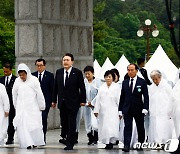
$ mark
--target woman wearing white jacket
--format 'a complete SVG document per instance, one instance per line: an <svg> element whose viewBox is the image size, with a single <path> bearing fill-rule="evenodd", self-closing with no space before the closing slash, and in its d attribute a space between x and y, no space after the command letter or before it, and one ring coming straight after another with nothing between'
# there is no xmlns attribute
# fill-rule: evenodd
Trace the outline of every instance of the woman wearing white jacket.
<svg viewBox="0 0 180 154"><path fill-rule="evenodd" d="M34 76L32 76L30 71L26 64L19 64L17 71L19 76L15 81L12 92L13 96L13 100L14 106L16 110L16 115L13 121L13 124L17 132L18 140L19 143L21 148L25 148L30 149L36 146L40 145L44 145L44 137L42 127L42 115L41 117L42 112L45 108L45 102L43 94L41 90L40 84L38 80L39 79Z"/></svg>
<svg viewBox="0 0 180 154"><path fill-rule="evenodd" d="M8 94L7 96L6 90L4 85L0 83L0 145L3 145L4 144L4 140L7 136L8 120L9 110L10 108Z"/></svg>
<svg viewBox="0 0 180 154"><path fill-rule="evenodd" d="M120 123L118 111L119 99L121 91L121 90L120 86L116 83L112 82L115 80L115 75L111 70L107 70L109 71L106 71L104 76L106 83L105 83L100 87L96 98L96 102L95 106L94 111L95 116L98 117L99 121L98 125L99 141L106 145L105 149L111 149L114 147L113 146L119 138L119 121Z"/></svg>

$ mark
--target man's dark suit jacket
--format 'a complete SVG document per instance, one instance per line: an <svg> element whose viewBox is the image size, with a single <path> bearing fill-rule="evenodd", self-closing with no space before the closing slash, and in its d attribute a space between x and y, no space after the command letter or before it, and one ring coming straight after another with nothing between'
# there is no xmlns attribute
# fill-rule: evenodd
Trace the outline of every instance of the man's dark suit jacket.
<svg viewBox="0 0 180 154"><path fill-rule="evenodd" d="M15 132L13 124L13 120L15 116L15 109L13 103L12 90L15 80L17 77L13 75L12 76L8 84L8 86L6 86L6 90L8 95L10 104L9 119L8 132L7 130L8 134L8 138L7 142L12 142L14 139L14 134ZM5 84L5 80L6 76L4 76L0 78L0 84L1 82L4 86Z"/></svg>
<svg viewBox="0 0 180 154"><path fill-rule="evenodd" d="M144 78L145 82L146 80L147 85L151 85L152 84L148 77L147 72L147 70L143 68L140 68L139 70Z"/></svg>
<svg viewBox="0 0 180 154"><path fill-rule="evenodd" d="M45 100L46 104L46 108L50 108L51 106L52 100L52 96L54 81L54 77L53 73L49 72L45 70L44 75L43 73L43 77L41 83L41 87ZM35 76L38 77L38 73L37 71L31 74Z"/></svg>
<svg viewBox="0 0 180 154"><path fill-rule="evenodd" d="M7 87L6 88L7 93L9 98L10 104L10 108L14 108L13 103L12 94L12 90L14 82L17 77L13 75L12 76ZM0 84L1 82L4 86L5 84L5 80L6 76L4 76L0 78Z"/></svg>
<svg viewBox="0 0 180 154"><path fill-rule="evenodd" d="M147 85L145 80L139 77L137 77L136 83L134 88L133 93L131 91L129 87L129 79L124 80L122 84L122 88L121 93L119 107L119 111L122 111L123 114L128 114L129 112L130 111L135 114L137 114L142 113L142 109L144 109L148 110L149 108L149 97L148 92ZM142 100L142 96L144 97L144 101Z"/></svg>
<svg viewBox="0 0 180 154"><path fill-rule="evenodd" d="M57 95L58 97L58 107L60 110L63 101L67 102L65 104L68 109L73 110L78 110L79 106L80 108L80 103L85 103L86 101L86 93L83 76L81 71L79 69L72 67L72 69L69 75L69 77L66 86L64 86L64 68L58 69L56 72L54 87L53 94L53 102L57 102Z"/></svg>

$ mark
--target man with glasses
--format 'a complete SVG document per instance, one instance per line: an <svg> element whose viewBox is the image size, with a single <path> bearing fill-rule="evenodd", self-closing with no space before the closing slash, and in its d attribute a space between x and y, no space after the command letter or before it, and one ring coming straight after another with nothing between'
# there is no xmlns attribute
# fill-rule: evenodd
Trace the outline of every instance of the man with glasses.
<svg viewBox="0 0 180 154"><path fill-rule="evenodd" d="M43 125L44 139L45 143L46 143L46 139L47 125L47 121L49 110L51 106L52 100L52 94L54 81L54 77L53 73L50 72L46 70L46 61L44 59L40 58L41 59L37 59L35 62L36 69L37 71L32 73L32 75L36 76L39 80L43 94L45 99L46 104L46 108L43 112L42 110L42 119Z"/></svg>

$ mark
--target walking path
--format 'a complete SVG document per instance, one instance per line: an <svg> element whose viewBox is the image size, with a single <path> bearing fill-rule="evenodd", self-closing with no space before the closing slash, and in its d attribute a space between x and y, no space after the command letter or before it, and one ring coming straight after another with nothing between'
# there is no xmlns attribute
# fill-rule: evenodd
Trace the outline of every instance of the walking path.
<svg viewBox="0 0 180 154"><path fill-rule="evenodd" d="M83 127L81 130L79 136L79 143L74 146L74 150L70 151L64 151L63 148L66 147L62 144L61 144L58 142L60 137L59 135L60 133L60 129L50 130L47 133L47 144L44 146L39 147L34 149L26 150L28 149L20 149L16 138L15 139L15 144L11 145L8 145L0 146L0 154L125 154L125 152L124 152L116 146L111 150L106 150L102 148L100 149L97 148L97 145L92 145L88 146L87 144L88 140L86 134ZM166 154L166 152L161 150L162 151L150 150L152 151L148 150L141 151L131 150L128 154Z"/></svg>

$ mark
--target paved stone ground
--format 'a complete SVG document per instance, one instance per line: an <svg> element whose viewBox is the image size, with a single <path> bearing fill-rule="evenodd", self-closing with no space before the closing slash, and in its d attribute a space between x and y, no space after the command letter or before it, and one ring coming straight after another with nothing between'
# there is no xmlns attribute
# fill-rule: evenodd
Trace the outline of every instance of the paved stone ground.
<svg viewBox="0 0 180 154"><path fill-rule="evenodd" d="M20 149L16 138L15 139L15 144L6 146L8 145L2 146L0 148L0 154L123 154L126 152L122 152L122 150L117 147L119 146L115 146L114 149L110 150L106 150L102 148L100 149L98 149L96 145L92 146L88 146L87 143L88 142L86 134L84 128L84 126L81 126L81 129L79 137L79 142L78 144L74 146L74 150L70 151L63 151L64 145L58 142L60 137L59 135L60 133L60 129L50 130L47 133L47 144L44 146L29 150L25 149ZM166 152L161 150L162 151L158 151L154 150L150 151L146 150L142 151L131 150L128 154L166 154Z"/></svg>

